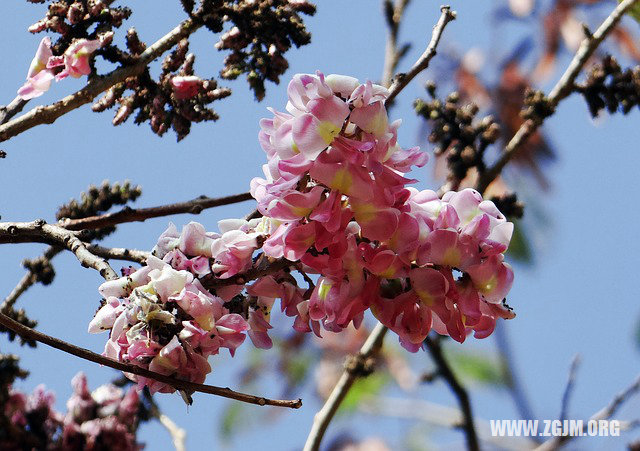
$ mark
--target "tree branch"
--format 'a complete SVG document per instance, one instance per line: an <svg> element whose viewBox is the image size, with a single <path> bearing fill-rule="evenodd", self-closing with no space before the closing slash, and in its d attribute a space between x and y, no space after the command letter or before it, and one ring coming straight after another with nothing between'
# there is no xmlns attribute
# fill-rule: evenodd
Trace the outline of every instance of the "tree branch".
<svg viewBox="0 0 640 451"><path fill-rule="evenodd" d="M570 400L576 380L578 367L579 367L581 359L579 354L576 354L572 360L569 371L568 379L565 388L562 399L561 406L560 416L559 417L560 421L564 421L567 417Z"/></svg>
<svg viewBox="0 0 640 451"><path fill-rule="evenodd" d="M583 40L577 52L565 72L547 97L548 106L554 109L559 103L571 93L575 86L575 81L583 67L601 43L615 27L624 15L638 0L622 0L594 33ZM481 175L476 189L481 193L485 191L488 186L500 173L506 164L522 149L522 145L542 124L545 119L541 118L537 120L528 119L524 122L506 146L499 159Z"/></svg>
<svg viewBox="0 0 640 451"><path fill-rule="evenodd" d="M390 86L398 64L403 55L405 50L399 50L397 41L400 26L406 7L411 0L397 0L394 2L391 0L384 0L383 5L389 32L386 44L384 65L381 83L384 86Z"/></svg>
<svg viewBox="0 0 640 451"><path fill-rule="evenodd" d="M148 370L132 364L127 364L101 355L56 338L47 335L25 326L0 313L0 324L13 331L21 337L37 341L89 361L122 371L149 378L168 384L177 389L189 392L200 392L237 400L243 402L262 406L266 405L298 409L302 404L301 399L293 400L274 400L262 397L237 392L230 389L215 386L200 384L178 379Z"/></svg>
<svg viewBox="0 0 640 451"><path fill-rule="evenodd" d="M199 214L205 209L242 202L253 199L249 192L217 198L211 198L204 195L189 201L147 208L134 209L126 207L116 212L83 218L75 219L63 219L57 224L69 230L95 229L128 222L142 222L148 219L182 213Z"/></svg>
<svg viewBox="0 0 640 451"><path fill-rule="evenodd" d="M16 286L4 300L0 307L0 311L5 312L12 308L19 297L30 287L37 282L37 276L32 270L28 270L20 281ZM45 252L41 258L48 260L50 260L59 253L60 253L62 249L56 246L50 246Z"/></svg>
<svg viewBox="0 0 640 451"><path fill-rule="evenodd" d="M472 451L480 450L477 434L475 427L471 405L466 389L462 386L456 377L448 363L443 353L439 342L428 337L424 341L438 369L438 375L444 378L456 397L463 415L463 422L462 426L465 434L468 449Z"/></svg>
<svg viewBox="0 0 640 451"><path fill-rule="evenodd" d="M329 396L321 410L315 415L312 427L304 447L304 451L317 451L328 426L351 387L358 377L368 374L373 368L375 361L375 357L381 347L385 334L388 329L380 323L378 323L366 341L357 355L350 358L345 365L345 369L336 385Z"/></svg>
<svg viewBox="0 0 640 451"><path fill-rule="evenodd" d="M90 79L85 87L74 93L65 97L59 101L47 106L38 106L25 114L0 126L0 142L5 141L29 129L42 124L52 124L61 116L90 102L98 95L116 84L124 81L128 78L140 74L152 61L171 48L182 39L188 36L202 26L201 22L191 19L187 19L146 49L139 57L134 65L120 67L105 75Z"/></svg>
<svg viewBox="0 0 640 451"><path fill-rule="evenodd" d="M113 248L105 247L95 244L87 244L87 249L93 254L101 258L135 262L141 264L145 264L151 253L149 252L134 249L122 248Z"/></svg>
<svg viewBox="0 0 640 451"><path fill-rule="evenodd" d="M610 419L618 410L621 406L640 390L640 376L638 376L633 383L613 398L609 403L609 404L591 416L590 420L603 420ZM575 437L570 435L560 436L548 440L538 447L537 446L536 451L546 451L555 450L561 447L562 445ZM583 430L587 426L583 425Z"/></svg>
<svg viewBox="0 0 640 451"><path fill-rule="evenodd" d="M32 222L12 222L0 223L0 243L40 242L59 245L68 249L75 254L77 258L84 267L89 267L97 270L104 279L108 280L117 279L118 277L116 273L104 259L98 257L89 251L86 244L82 242L77 233L66 229L56 225L49 225L43 220L37 220Z"/></svg>
<svg viewBox="0 0 640 451"><path fill-rule="evenodd" d="M389 95L386 101L386 105L390 105L398 94L421 72L427 68L431 59L437 54L436 49L446 25L456 18L456 12L451 10L449 6L441 6L441 16L433 30L432 37L425 51L406 74L399 73L395 77L393 83L389 89Z"/></svg>
<svg viewBox="0 0 640 451"><path fill-rule="evenodd" d="M0 107L0 125L5 123L21 111L28 102L28 100L23 100L20 96L16 96L8 105Z"/></svg>

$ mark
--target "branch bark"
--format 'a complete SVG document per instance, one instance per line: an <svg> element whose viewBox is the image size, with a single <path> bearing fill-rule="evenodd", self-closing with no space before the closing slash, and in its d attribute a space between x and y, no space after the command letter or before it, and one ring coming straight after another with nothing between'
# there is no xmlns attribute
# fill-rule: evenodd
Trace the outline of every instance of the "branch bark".
<svg viewBox="0 0 640 451"><path fill-rule="evenodd" d="M31 339L89 361L122 371L149 378L168 384L179 390L190 392L201 392L232 399L247 403L263 406L267 405L298 409L302 404L301 399L293 400L275 400L234 391L228 388L193 383L157 373L132 364L128 364L109 358L40 332L25 326L0 313L0 324L13 331L23 338Z"/></svg>
<svg viewBox="0 0 640 451"><path fill-rule="evenodd" d="M304 447L304 451L317 451L328 426L351 387L358 377L372 369L375 357L381 347L387 328L379 322L369 336L358 354L350 359L345 366L345 370L320 411L315 415L312 427Z"/></svg>
<svg viewBox="0 0 640 451"><path fill-rule="evenodd" d="M389 90L389 95L386 101L386 105L390 105L398 94L421 72L427 68L431 60L436 54L436 50L443 32L447 24L456 19L456 12L451 10L449 6L441 6L441 15L437 23L433 29L432 37L425 51L414 64L407 73L400 73L395 76L392 84Z"/></svg>
<svg viewBox="0 0 640 451"><path fill-rule="evenodd" d="M95 229L129 222L142 222L148 219L184 213L199 214L205 209L247 201L253 199L250 192L216 198L211 198L204 195L189 201L147 208L134 209L126 207L116 212L83 218L75 219L63 219L57 224L69 230Z"/></svg>
<svg viewBox="0 0 640 451"><path fill-rule="evenodd" d="M564 73L547 97L549 107L556 108L558 104L572 92L575 86L575 81L584 66L600 44L616 26L624 15L638 0L622 0L592 35L584 39L574 57ZM522 149L522 144L543 124L543 119L536 120L527 119L508 143L499 159L481 175L476 188L479 192L483 193L491 182L498 176L506 164Z"/></svg>
<svg viewBox="0 0 640 451"><path fill-rule="evenodd" d="M384 0L383 4L384 6L388 29L388 36L386 44L384 65L381 83L384 86L390 86L400 60L404 54L404 50L398 50L398 37L400 25L406 8L410 0L397 0L394 2L391 0Z"/></svg>
<svg viewBox="0 0 640 451"><path fill-rule="evenodd" d="M438 375L444 378L456 397L463 415L463 422L462 427L465 434L468 449L472 451L476 451L480 449L471 406L468 394L465 388L461 385L447 361L443 353L439 342L427 336L425 343L438 369Z"/></svg>
<svg viewBox="0 0 640 451"><path fill-rule="evenodd" d="M87 249L87 245L80 239L77 232L70 231L59 226L47 224L44 220L37 220L32 222L10 222L0 223L0 243L40 242L58 245L68 249L75 254L77 258L84 267L89 267L98 271L103 278L110 280L118 278L117 274L104 259L97 256L92 253Z"/></svg>
<svg viewBox="0 0 640 451"><path fill-rule="evenodd" d="M40 124L52 124L61 116L83 105L91 102L94 98L114 85L139 74L154 60L172 47L182 39L188 36L201 27L201 23L192 19L187 19L146 49L134 65L120 67L105 75L90 79L86 86L78 91L65 97L59 101L47 106L38 106L25 114L0 126L0 143Z"/></svg>

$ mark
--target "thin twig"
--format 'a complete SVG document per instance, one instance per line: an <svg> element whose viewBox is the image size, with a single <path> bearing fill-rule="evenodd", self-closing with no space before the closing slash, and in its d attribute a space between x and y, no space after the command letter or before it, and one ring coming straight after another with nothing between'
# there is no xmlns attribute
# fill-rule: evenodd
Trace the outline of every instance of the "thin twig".
<svg viewBox="0 0 640 451"><path fill-rule="evenodd" d="M105 247L95 244L87 244L87 249L94 255L107 259L129 261L144 264L152 253L135 249L121 248L113 248Z"/></svg>
<svg viewBox="0 0 640 451"><path fill-rule="evenodd" d="M400 60L406 51L406 46L402 50L398 49L398 37L400 25L406 8L410 0L384 0L383 4L388 30L388 34L385 51L385 57L382 78L381 82L383 86L390 86Z"/></svg>
<svg viewBox="0 0 640 451"><path fill-rule="evenodd" d="M38 281L36 275L30 268L17 285L4 300L0 307L0 311L7 312L15 303L20 296L30 287ZM41 258L45 260L50 260L55 256L62 251L62 248L55 246L49 246Z"/></svg>
<svg viewBox="0 0 640 451"><path fill-rule="evenodd" d="M379 322L369 336L363 345L359 353L351 358L345 366L345 370L320 411L315 415L312 427L305 444L304 451L317 451L328 426L351 387L358 377L371 371L375 357L381 347L385 334L388 329Z"/></svg>
<svg viewBox="0 0 640 451"><path fill-rule="evenodd" d="M617 395L603 408L590 417L589 421L594 420L596 421L610 419L618 410L618 409L634 395L640 391L640 376L638 376L633 383ZM538 451L548 451L555 450L561 447L563 444L576 437L577 436L567 435L551 438L535 449ZM628 424L631 428L634 424L633 422ZM583 432L587 425L583 424Z"/></svg>
<svg viewBox="0 0 640 451"><path fill-rule="evenodd" d="M46 224L45 220L37 220L32 222L10 222L0 223L0 243L40 242L60 245L72 251L83 266L92 268L97 270L104 279L109 280L118 278L117 274L103 258L98 257L89 251L86 244L82 242L77 233L55 225Z"/></svg>
<svg viewBox="0 0 640 451"><path fill-rule="evenodd" d="M434 27L431 40L424 52L407 73L401 74L397 74L394 78L393 83L389 89L389 95L386 100L386 105L390 105L398 94L421 72L427 68L431 59L437 54L436 49L446 25L456 18L456 12L451 10L449 6L442 6L440 19Z"/></svg>
<svg viewBox="0 0 640 451"><path fill-rule="evenodd" d="M442 377L447 383L453 392L457 399L463 414L463 422L462 427L465 434L468 449L472 451L476 451L480 449L471 406L468 394L465 388L461 385L447 361L442 351L439 341L427 337L424 342L438 369L438 375Z"/></svg>
<svg viewBox="0 0 640 451"><path fill-rule="evenodd" d="M556 108L560 101L567 97L574 90L575 82L583 67L601 43L614 28L629 9L640 0L622 0L594 33L583 40L577 52L565 72L547 97L549 107ZM477 187L478 192L484 192L488 186L500 173L504 167L522 148L523 143L543 124L543 118L535 120L529 118L524 122L506 146L500 158L480 176Z"/></svg>
<svg viewBox="0 0 640 451"><path fill-rule="evenodd" d="M95 229L128 222L142 222L148 219L152 218L184 213L199 214L205 209L242 202L253 199L249 192L216 198L202 196L189 201L153 207L134 209L126 207L116 212L83 218L75 219L65 219L60 221L59 225L70 230Z"/></svg>
<svg viewBox="0 0 640 451"><path fill-rule="evenodd" d="M47 335L19 323L0 312L0 324L24 338L34 340L83 359L119 370L165 383L179 390L190 392L201 392L262 406L266 405L298 409L302 404L301 399L293 400L275 400L234 391L228 388L200 384L178 379L148 370L138 366L121 362L101 355L56 338Z"/></svg>
<svg viewBox="0 0 640 451"><path fill-rule="evenodd" d="M506 324L497 324L494 334L499 353L499 357L502 376L512 398L521 419L526 420L533 420L536 418L525 390L514 364L511 345L507 336L507 331ZM535 437L530 437L533 441L541 443L542 439Z"/></svg>
<svg viewBox="0 0 640 451"><path fill-rule="evenodd" d="M561 403L560 421L564 421L567 417L570 400L576 380L578 368L581 362L580 354L576 354L572 360L570 367L569 372L567 383L564 391Z"/></svg>
<svg viewBox="0 0 640 451"><path fill-rule="evenodd" d="M28 102L28 100L24 100L21 96L16 96L8 105L0 107L0 125L5 123L18 113L21 112L24 107Z"/></svg>
<svg viewBox="0 0 640 451"><path fill-rule="evenodd" d="M5 141L33 127L43 124L51 124L63 115L83 105L91 102L97 96L113 86L141 73L151 62L171 48L182 39L190 35L203 25L199 20L187 19L146 49L139 57L136 63L128 66L120 67L105 75L90 79L86 86L78 91L65 97L59 101L47 106L38 106L25 114L0 126L0 142Z"/></svg>

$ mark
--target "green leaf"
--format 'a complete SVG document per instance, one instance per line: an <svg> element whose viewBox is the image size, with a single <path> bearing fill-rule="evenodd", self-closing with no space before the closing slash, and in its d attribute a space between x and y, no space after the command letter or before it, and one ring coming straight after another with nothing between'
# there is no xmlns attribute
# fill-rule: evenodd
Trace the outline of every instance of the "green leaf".
<svg viewBox="0 0 640 451"><path fill-rule="evenodd" d="M498 362L488 356L478 352L473 352L461 351L448 349L447 355L450 361L456 376L469 382L474 382L486 385L500 386L505 384Z"/></svg>
<svg viewBox="0 0 640 451"><path fill-rule="evenodd" d="M388 374L380 372L375 372L366 377L357 379L349 391L342 403L340 409L341 412L345 413L354 411L363 399L379 394L384 387L390 380L390 378Z"/></svg>
<svg viewBox="0 0 640 451"><path fill-rule="evenodd" d="M232 435L236 433L238 428L246 422L240 421L243 417L243 407L242 403L236 402L231 402L226 408L221 420L220 429L223 440L227 440L231 438Z"/></svg>
<svg viewBox="0 0 640 451"><path fill-rule="evenodd" d="M628 11L627 14L633 17L636 21L640 22L640 3L637 3L631 7ZM622 0L618 0L618 3L621 3Z"/></svg>

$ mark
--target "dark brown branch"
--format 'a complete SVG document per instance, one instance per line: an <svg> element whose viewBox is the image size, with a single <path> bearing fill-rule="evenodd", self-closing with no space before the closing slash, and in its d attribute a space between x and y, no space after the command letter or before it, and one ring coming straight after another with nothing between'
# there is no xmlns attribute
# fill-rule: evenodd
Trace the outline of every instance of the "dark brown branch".
<svg viewBox="0 0 640 451"><path fill-rule="evenodd" d="M328 426L354 382L361 376L368 374L373 368L375 362L375 358L381 348L385 334L388 329L379 322L369 336L358 354L350 359L345 366L345 369L321 410L315 416L311 430L304 447L304 451L317 451Z"/></svg>
<svg viewBox="0 0 640 451"><path fill-rule="evenodd" d="M462 427L465 433L468 449L472 451L476 451L480 449L471 406L468 394L465 388L461 385L447 361L444 355L441 347L439 341L427 337L424 342L438 369L438 375L442 377L447 383L457 399L464 418Z"/></svg>
<svg viewBox="0 0 640 451"><path fill-rule="evenodd" d="M42 242L62 246L74 253L83 266L92 268L97 270L103 278L109 280L118 278L117 274L104 259L96 256L89 251L86 244L82 242L77 233L66 229L56 225L50 225L42 220L37 220L29 223L21 222L12 222L0 223L0 243Z"/></svg>
<svg viewBox="0 0 640 451"><path fill-rule="evenodd" d="M90 79L85 87L53 104L46 106L38 106L25 114L0 126L0 142L5 141L29 129L42 124L52 124L61 116L85 104L92 102L94 98L111 87L141 73L151 62L171 48L182 39L196 31L202 24L198 21L187 19L146 49L139 57L136 63L129 66L119 67L108 74Z"/></svg>
<svg viewBox="0 0 640 451"><path fill-rule="evenodd" d="M433 30L432 37L425 51L407 73L396 75L392 84L389 90L389 95L386 101L386 105L390 105L398 94L421 72L427 68L431 59L437 54L436 49L446 25L456 18L456 13L451 10L449 6L441 6L441 16Z"/></svg>
<svg viewBox="0 0 640 451"><path fill-rule="evenodd" d="M575 89L575 81L583 67L601 43L616 26L624 15L638 0L622 0L594 33L583 40L577 52L565 72L547 97L548 106L552 109L556 108L560 101L567 97ZM536 119L527 119L521 126L506 146L502 154L495 164L486 170L481 176L476 187L479 192L484 192L488 186L500 173L506 164L522 149L522 144L542 125L544 118Z"/></svg>
<svg viewBox="0 0 640 451"><path fill-rule="evenodd" d="M290 266L297 264L284 258L273 260L264 256L264 253L253 267L243 273L225 279L216 277L210 274L201 278L200 281L206 290L214 290L217 288L232 285L243 285L252 280L271 274L278 272Z"/></svg>
<svg viewBox="0 0 640 451"><path fill-rule="evenodd" d="M301 399L293 400L274 400L262 397L237 392L227 388L194 383L160 374L135 365L123 363L53 337L47 335L25 326L0 313L0 324L24 338L34 340L83 359L125 372L153 379L168 384L177 389L189 392L201 392L262 406L266 405L298 409L302 404Z"/></svg>
<svg viewBox="0 0 640 451"><path fill-rule="evenodd" d="M202 196L189 201L154 207L135 209L126 207L117 212L77 219L65 219L60 221L59 225L70 230L95 229L128 222L141 222L151 218L161 217L176 214L188 213L193 214L199 214L205 209L242 202L253 199L249 192L217 198Z"/></svg>

